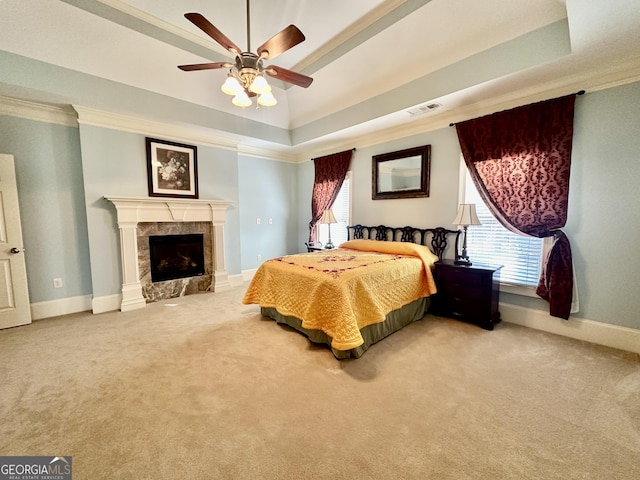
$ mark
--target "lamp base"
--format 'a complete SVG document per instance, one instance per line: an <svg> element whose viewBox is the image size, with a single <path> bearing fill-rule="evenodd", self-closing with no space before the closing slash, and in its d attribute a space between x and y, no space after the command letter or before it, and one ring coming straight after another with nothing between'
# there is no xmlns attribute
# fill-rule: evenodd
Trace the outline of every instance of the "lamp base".
<svg viewBox="0 0 640 480"><path fill-rule="evenodd" d="M473 264L472 263L469 258L470 257L462 256L457 256L454 261L454 264L459 265L467 266L471 266Z"/></svg>
<svg viewBox="0 0 640 480"><path fill-rule="evenodd" d="M332 243L330 239L325 245L324 249L334 249L335 247L333 243Z"/></svg>

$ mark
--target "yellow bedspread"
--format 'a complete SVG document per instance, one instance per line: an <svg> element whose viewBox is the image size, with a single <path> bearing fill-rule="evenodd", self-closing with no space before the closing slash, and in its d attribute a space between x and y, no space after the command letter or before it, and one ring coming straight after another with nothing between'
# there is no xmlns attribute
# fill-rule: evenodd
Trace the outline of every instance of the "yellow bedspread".
<svg viewBox="0 0 640 480"><path fill-rule="evenodd" d="M348 350L359 346L364 342L359 329L371 324L382 322L388 313L420 298L434 294L436 289L430 266L438 259L427 247L407 242L380 242L372 240L352 240L341 245L338 249L280 257L264 262L256 272L243 299L244 304L258 304L262 307L275 308L280 314L300 318L303 328L321 330L332 338L332 347L338 350Z"/></svg>

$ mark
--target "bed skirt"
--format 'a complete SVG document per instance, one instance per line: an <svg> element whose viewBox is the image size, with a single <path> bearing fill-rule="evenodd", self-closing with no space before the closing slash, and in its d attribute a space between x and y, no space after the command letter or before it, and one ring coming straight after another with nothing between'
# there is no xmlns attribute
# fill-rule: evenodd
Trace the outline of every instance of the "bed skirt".
<svg viewBox="0 0 640 480"><path fill-rule="evenodd" d="M311 330L301 327L302 321L295 317L282 315L274 308L261 308L262 315L272 319L281 324L285 324L304 334L314 343L325 344L330 347L336 359L357 358L363 355L370 346L413 322L422 319L430 304L429 297L424 297L389 313L382 322L364 327L360 332L365 342L358 347L348 350L337 350L331 347L331 337L319 330Z"/></svg>

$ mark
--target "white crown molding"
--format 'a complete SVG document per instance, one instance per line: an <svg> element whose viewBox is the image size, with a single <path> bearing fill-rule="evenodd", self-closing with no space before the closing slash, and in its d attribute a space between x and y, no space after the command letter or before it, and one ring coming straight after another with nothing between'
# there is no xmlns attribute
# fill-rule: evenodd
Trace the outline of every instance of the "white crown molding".
<svg viewBox="0 0 640 480"><path fill-rule="evenodd" d="M65 107L49 105L6 97L0 96L0 114L49 123L73 127L78 127L77 114L69 107Z"/></svg>
<svg viewBox="0 0 640 480"><path fill-rule="evenodd" d="M211 41L172 24L136 8L120 0L96 0L99 2L124 13L163 30L192 42L230 58L234 57L231 53L222 47Z"/></svg>
<svg viewBox="0 0 640 480"><path fill-rule="evenodd" d="M216 135L204 129L162 122L134 116L115 113L83 106L73 105L78 114L78 123L82 125L88 125L134 133L147 135L220 148L233 150L237 150L237 140L220 135Z"/></svg>
<svg viewBox="0 0 640 480"><path fill-rule="evenodd" d="M493 96L483 100L434 115L420 118L392 127L373 130L366 134L362 135L355 134L351 137L317 147L310 146L304 153L298 153L298 162L347 148L364 148L385 143L447 127L453 124L493 113L565 95L585 89L587 93L608 89L640 81L640 68L610 72L606 75L596 74L587 79L583 75L567 76L549 82L543 86L539 85L527 89L517 90L501 96Z"/></svg>
<svg viewBox="0 0 640 480"><path fill-rule="evenodd" d="M130 115L119 114L82 106L72 105L78 115L77 123L150 136L169 139L186 143L194 143L200 145L232 150L244 155L291 163L297 163L297 156L286 152L244 145L240 143L241 139L204 128L172 124Z"/></svg>
<svg viewBox="0 0 640 480"><path fill-rule="evenodd" d="M237 148L238 153L242 155L266 159L288 163L300 163L299 155L286 152L272 150L240 144Z"/></svg>

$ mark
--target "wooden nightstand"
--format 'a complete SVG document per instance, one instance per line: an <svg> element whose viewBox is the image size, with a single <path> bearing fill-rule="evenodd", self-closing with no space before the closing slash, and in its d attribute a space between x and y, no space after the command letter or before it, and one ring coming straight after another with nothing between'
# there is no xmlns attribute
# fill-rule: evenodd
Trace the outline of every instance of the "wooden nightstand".
<svg viewBox="0 0 640 480"><path fill-rule="evenodd" d="M493 330L494 325L500 322L500 313L498 309L499 297L499 277L501 266L481 264L474 264L470 266L455 265L453 260L445 260L435 263L435 270L434 274L438 292L433 299L432 310L435 315L445 316L460 319L480 325L484 329Z"/></svg>

